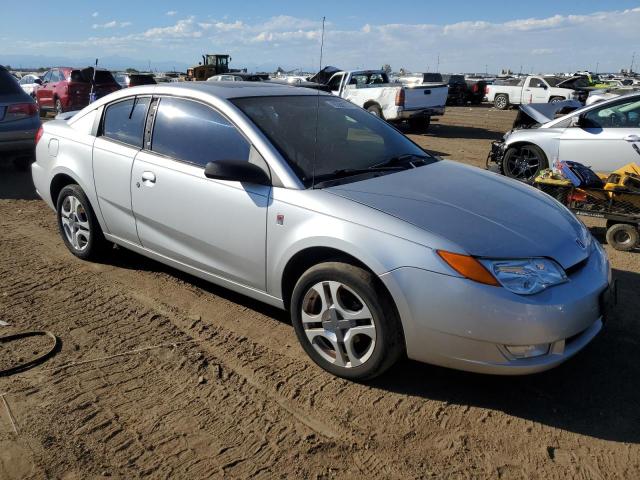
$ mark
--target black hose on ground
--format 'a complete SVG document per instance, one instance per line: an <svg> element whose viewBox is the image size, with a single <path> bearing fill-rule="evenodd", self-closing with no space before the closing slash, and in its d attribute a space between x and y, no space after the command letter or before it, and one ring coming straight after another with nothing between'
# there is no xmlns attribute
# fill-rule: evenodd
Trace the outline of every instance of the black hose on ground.
<svg viewBox="0 0 640 480"><path fill-rule="evenodd" d="M8 376L28 370L44 362L55 355L59 347L60 343L59 339L52 333L48 331L29 331L0 337L0 344L8 343L14 341L26 338L40 336L46 336L51 338L52 342L51 348L43 354L31 360L4 370L0 370L0 377Z"/></svg>

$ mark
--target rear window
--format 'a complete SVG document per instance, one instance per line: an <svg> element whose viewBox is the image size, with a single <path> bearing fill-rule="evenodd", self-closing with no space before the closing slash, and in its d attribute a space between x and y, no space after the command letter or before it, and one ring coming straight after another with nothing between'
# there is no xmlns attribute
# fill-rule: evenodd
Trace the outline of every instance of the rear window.
<svg viewBox="0 0 640 480"><path fill-rule="evenodd" d="M114 78L111 73L107 71L97 70L95 73L95 84L116 83ZM81 70L72 70L69 79L71 82L90 83L92 79L90 72L85 73L90 76L86 79Z"/></svg>
<svg viewBox="0 0 640 480"><path fill-rule="evenodd" d="M423 76L423 82L442 82L443 80L442 75L439 73L424 73Z"/></svg>
<svg viewBox="0 0 640 480"><path fill-rule="evenodd" d="M129 86L134 86L156 84L156 82L152 76L148 75L130 75L130 81Z"/></svg>
<svg viewBox="0 0 640 480"><path fill-rule="evenodd" d="M106 110L103 122L102 135L107 138L136 147L141 148L143 144L143 133L146 114L150 101L150 97L137 97L115 103L108 106Z"/></svg>
<svg viewBox="0 0 640 480"><path fill-rule="evenodd" d="M0 69L0 94L14 94L22 92L22 90L17 81L8 71L4 69Z"/></svg>

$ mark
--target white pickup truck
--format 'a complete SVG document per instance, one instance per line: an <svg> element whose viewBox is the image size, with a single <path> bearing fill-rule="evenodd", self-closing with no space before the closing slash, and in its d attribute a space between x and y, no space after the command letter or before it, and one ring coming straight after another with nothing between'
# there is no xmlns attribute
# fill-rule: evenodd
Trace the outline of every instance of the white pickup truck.
<svg viewBox="0 0 640 480"><path fill-rule="evenodd" d="M448 87L444 84L432 85L405 85L390 82L386 73L380 70L362 70L360 71L339 71L331 76L327 83L332 93L346 99L376 115L390 122L396 122L407 120L412 128L426 130L429 126L431 117L444 114L448 91Z"/></svg>
<svg viewBox="0 0 640 480"><path fill-rule="evenodd" d="M567 79L556 77L534 76L527 76L511 85L507 84L495 84L487 86L486 91L487 100L494 103L495 108L502 110L506 109L511 105L516 105L534 103L551 103L559 101L570 100L575 99L577 94L575 90L568 88L563 88L558 85Z"/></svg>

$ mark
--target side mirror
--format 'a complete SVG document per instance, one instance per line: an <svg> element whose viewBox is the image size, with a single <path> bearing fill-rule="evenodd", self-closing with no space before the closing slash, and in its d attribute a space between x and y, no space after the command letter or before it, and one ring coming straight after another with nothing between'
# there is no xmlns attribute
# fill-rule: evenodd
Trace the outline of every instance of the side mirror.
<svg viewBox="0 0 640 480"><path fill-rule="evenodd" d="M35 79L33 83L40 85L44 84L43 83L42 80L38 78L39 79Z"/></svg>
<svg viewBox="0 0 640 480"><path fill-rule="evenodd" d="M264 185L270 184L270 179L268 174L260 167L246 161L228 160L221 160L207 163L205 167L204 173L207 178L222 180L243 182Z"/></svg>

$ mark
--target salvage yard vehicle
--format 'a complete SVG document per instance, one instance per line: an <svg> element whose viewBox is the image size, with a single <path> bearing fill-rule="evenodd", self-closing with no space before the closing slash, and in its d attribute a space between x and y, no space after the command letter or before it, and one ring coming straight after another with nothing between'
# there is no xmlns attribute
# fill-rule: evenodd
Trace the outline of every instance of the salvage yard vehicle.
<svg viewBox="0 0 640 480"><path fill-rule="evenodd" d="M557 77L529 76L520 79L516 85L500 84L487 85L486 90L486 96L488 101L494 104L496 108L502 110L506 109L511 105L516 105L534 103L544 103L561 101L565 100L576 99L579 95L573 88L563 88L558 86L564 79Z"/></svg>
<svg viewBox="0 0 640 480"><path fill-rule="evenodd" d="M76 69L68 67L61 67L48 70L42 78L42 85L36 91L36 97L41 113L52 111L58 114L68 111L79 110L90 103L90 94L93 88L97 99L121 88L109 71L102 69L95 69L91 67L83 69Z"/></svg>
<svg viewBox="0 0 640 480"><path fill-rule="evenodd" d="M207 81L245 81L256 82L269 80L269 74L260 74L240 72L231 73L215 75L207 79Z"/></svg>
<svg viewBox="0 0 640 480"><path fill-rule="evenodd" d="M152 74L136 73L115 73L115 79L122 88L128 88L136 86L145 85L152 85L157 83L153 75Z"/></svg>
<svg viewBox="0 0 640 480"><path fill-rule="evenodd" d="M533 179L542 170L551 166L556 159L578 161L600 172L610 172L626 164L640 159L640 93L634 93L623 96L619 96L577 109L566 115L554 119L554 114L568 106L579 106L579 102L561 102L551 105L528 105L520 107L525 115L517 118L513 129L506 133L501 141L493 142L488 159L504 175L526 181Z"/></svg>
<svg viewBox="0 0 640 480"><path fill-rule="evenodd" d="M363 70L359 71L338 71L331 76L327 83L334 95L344 98L368 111L374 115L391 122L396 122L406 120L413 129L426 130L430 124L431 117L444 114L448 88L445 84L424 85L420 84L406 85L390 83L387 74L381 70Z"/></svg>
<svg viewBox="0 0 640 480"><path fill-rule="evenodd" d="M42 84L42 80L37 75L29 74L22 77L19 81L20 86L26 93L35 98L35 90Z"/></svg>
<svg viewBox="0 0 640 480"><path fill-rule="evenodd" d="M0 65L0 162L11 158L17 169L26 169L32 160L34 151L36 134L41 124L38 112L38 107L33 98L23 90L14 76L4 67Z"/></svg>
<svg viewBox="0 0 640 480"><path fill-rule="evenodd" d="M305 352L322 368L344 378L362 380L381 374L405 354L412 359L465 370L498 374L526 374L549 369L567 360L589 343L602 328L611 272L605 252L583 224L548 195L520 183L468 166L432 157L387 123L342 98L308 89L261 83L189 82L118 91L94 103L68 120L44 123L31 173L38 193L56 213L62 239L69 251L81 259L94 259L109 241L209 281L290 312L292 324Z"/></svg>

